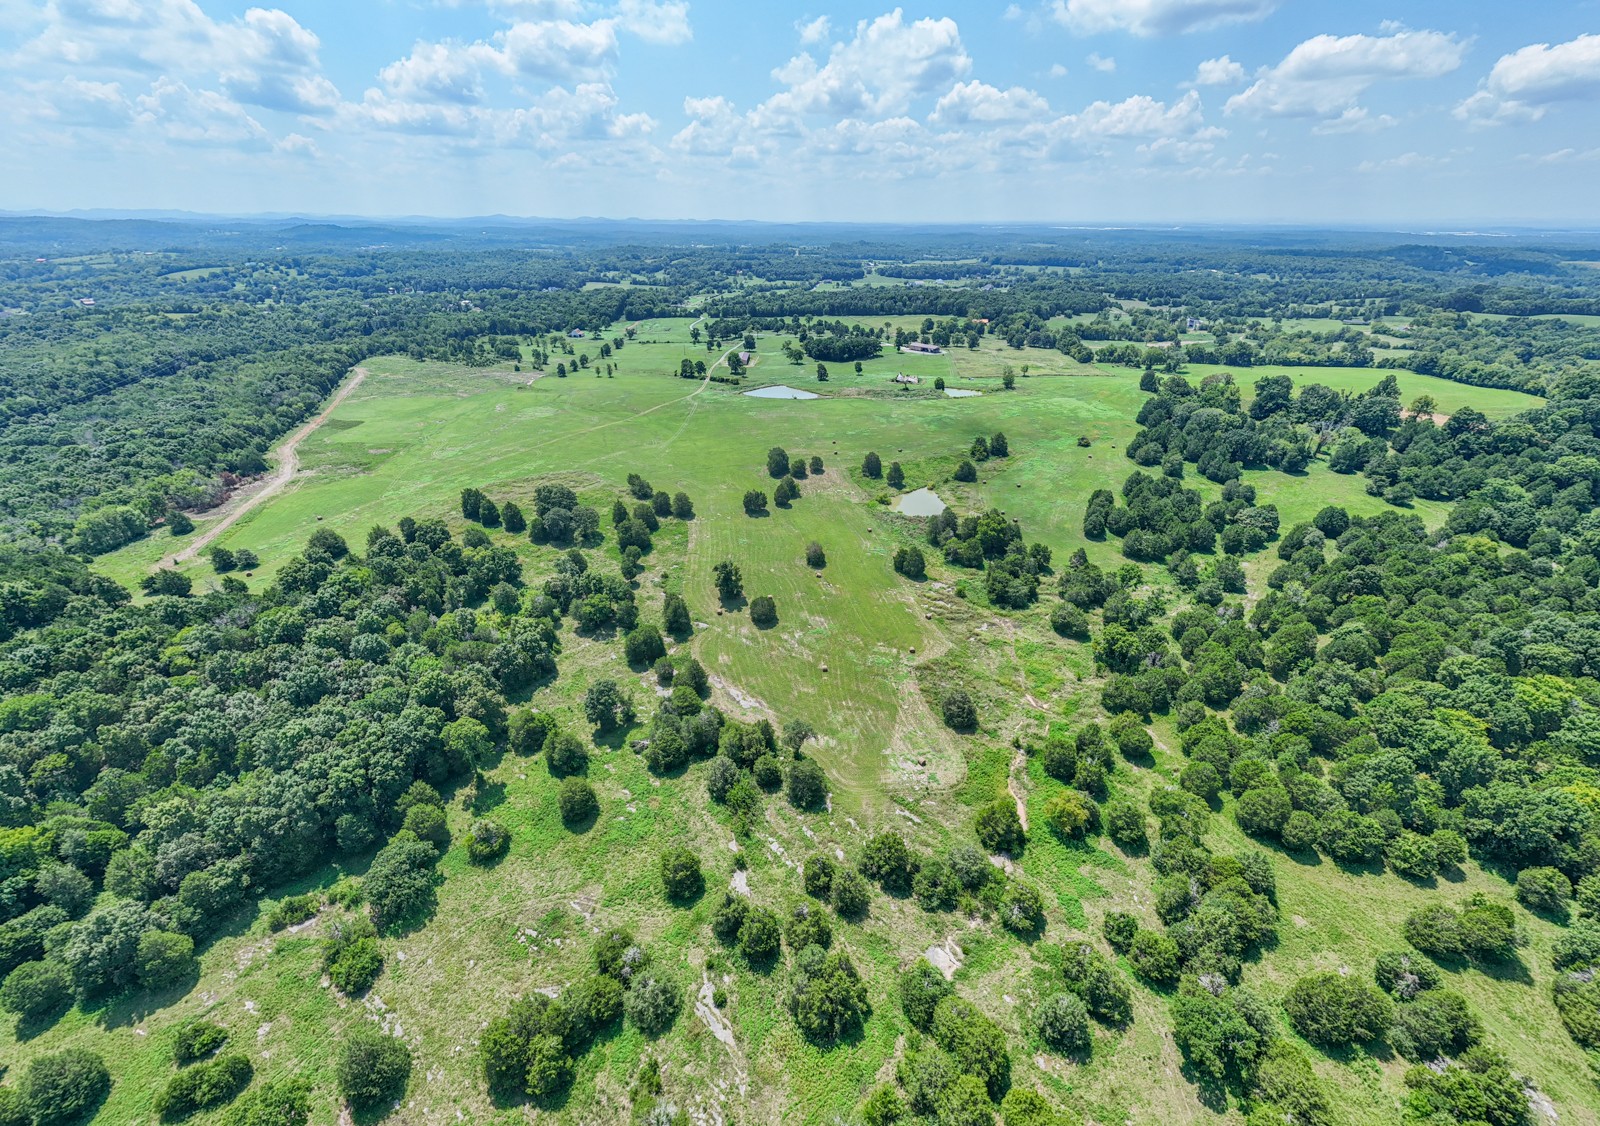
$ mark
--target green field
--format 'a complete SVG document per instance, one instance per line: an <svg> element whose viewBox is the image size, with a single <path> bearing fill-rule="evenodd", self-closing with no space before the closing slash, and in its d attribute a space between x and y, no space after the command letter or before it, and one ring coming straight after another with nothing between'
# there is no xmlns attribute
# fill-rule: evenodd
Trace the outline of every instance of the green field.
<svg viewBox="0 0 1600 1126"><path fill-rule="evenodd" d="M1272 375L1288 375L1298 387L1310 384L1320 384L1338 391L1357 393L1365 391L1391 374L1397 380L1403 409L1420 395L1433 396L1439 413L1448 414L1469 406L1494 419L1505 418L1542 405L1544 399L1522 392L1497 388L1472 386L1436 377L1395 369L1332 367L1303 367L1262 365L1244 369L1234 369L1221 365L1189 364L1183 370L1195 383L1212 373L1231 372L1249 402L1255 380ZM1099 365L1109 371L1117 370L1109 365Z"/></svg>
<svg viewBox="0 0 1600 1126"><path fill-rule="evenodd" d="M746 387L785 382L826 396L808 401L763 400L673 375L682 356L714 358L689 342L688 319L639 323L614 378L554 376L376 358L366 381L301 448L302 476L218 541L260 554L262 583L321 526L359 545L372 524L437 514L461 530L457 496L467 485L528 506L537 482L560 479L607 512L629 472L694 498L696 519L665 522L638 586L641 609L655 620L663 591L682 591L698 624L688 646L714 677L713 700L732 716L810 721L834 792L830 813L806 817L773 799L742 849L752 896L782 912L803 899L796 865L810 852L856 854L869 832L895 826L926 850L966 836L974 806L1003 795L1014 769L1011 739L1098 709L1091 651L1048 630L1047 605L1004 615L983 608L982 581L934 562L922 584L894 575L888 557L921 529L883 504L889 490L858 473L867 450L904 466L908 489L931 484L962 513L999 506L1061 559L1081 545L1101 564L1123 563L1113 544L1084 542L1080 526L1090 490L1118 486L1135 468L1123 454L1143 398L1133 369L1083 367L1057 354L985 346L937 357L888 355L854 369L832 364L827 385L781 357L782 336L762 337ZM787 974L753 972L719 949L706 927L739 848L723 810L706 802L703 765L658 779L623 745L594 756L602 818L581 837L562 829L543 762L502 757L472 810L454 802L449 819L458 842L474 814L490 808L513 830L512 854L489 870L468 866L459 842L444 857L439 909L427 926L385 944L389 965L365 1002L347 1002L318 980L316 929L272 935L252 912L204 951L201 981L180 993L69 1017L31 1041L0 1040L11 1064L67 1044L94 1044L118 1079L101 1121L146 1123L177 1020L203 1012L228 1026L262 1075L302 1074L320 1085L314 1123L335 1123L330 1044L349 1024L370 1019L399 1030L416 1054L413 1081L395 1123L616 1121L641 1059L660 1059L668 1097L703 1121L832 1123L849 1115L872 1085L890 1074L906 1025L890 989L894 973L936 943L962 952L956 983L1012 1037L1013 1084L1040 1087L1098 1124L1242 1121L1203 1103L1170 1038L1164 995L1135 983L1135 1021L1123 1031L1099 1030L1092 1059L1082 1065L1040 1051L1028 1017L1048 976L1042 956L996 927L877 898L867 922L835 932L868 980L875 1012L862 1037L825 1053L803 1040L782 1008ZM651 1042L628 1027L584 1056L570 1095L546 1111L493 1107L471 1058L479 1028L513 996L574 981L598 928L623 922L692 988L713 977L726 987L734 1047L725 1047L687 1006L672 1033ZM1389 874L1358 874L1277 854L1281 938L1247 973L1272 998L1311 967L1367 973L1376 952L1399 945L1403 917L1439 894ZM1450 974L1482 1013L1494 1043L1555 1102L1563 1122L1597 1122L1586 1060L1548 1012L1550 924L1519 912L1529 936L1521 977ZM1039 832L1020 863L1050 902L1047 942L1097 934L1106 911L1127 910L1152 923L1150 862L1109 845L1070 850ZM1352 1125L1398 1121L1403 1060L1355 1053L1344 1063L1311 1051L1319 1075ZM615 646L564 631L559 678L531 699L579 726L576 700L597 676L617 676L650 702L654 679L627 672ZM1330 502L1367 515L1388 507L1319 462L1304 476L1246 475L1290 527ZM772 445L826 463L792 508L751 520L739 505L746 488L771 489L764 458ZM703 858L708 893L689 911L667 905L654 866L660 848L685 841ZM1433 394L1446 412L1467 405L1503 417L1538 400L1398 372L1403 395ZM741 613L718 613L710 568L724 558L741 565L747 595L775 595L780 624L760 631ZM1113 785L1132 796L1169 782L1181 764L1170 727L1159 723L1151 766L1118 765ZM967 738L947 731L928 702L956 681L981 700L982 730ZM178 543L163 533L97 561L104 573L131 584ZM949 480L974 435L1006 432L1013 456L985 464L976 485ZM529 586L551 573L558 551L494 532L521 553ZM1382 377L1369 369L1305 369L1294 377L1357 391ZM1034 817L1059 786L1032 763L1016 776ZM1508 892L1505 881L1470 864L1462 888ZM1219 847L1247 844L1225 811L1211 822ZM934 376L987 392L952 400L930 391ZM899 392L887 381L898 370L926 377L921 389ZM829 555L820 574L803 563L812 539ZM187 567L201 586L216 579L204 560ZM1446 509L1420 501L1414 510L1436 525ZM999 388L1004 365L1018 371L1015 391ZM330 868L304 886L329 885L341 874ZM1191 473L1186 481L1213 497L1219 489Z"/></svg>

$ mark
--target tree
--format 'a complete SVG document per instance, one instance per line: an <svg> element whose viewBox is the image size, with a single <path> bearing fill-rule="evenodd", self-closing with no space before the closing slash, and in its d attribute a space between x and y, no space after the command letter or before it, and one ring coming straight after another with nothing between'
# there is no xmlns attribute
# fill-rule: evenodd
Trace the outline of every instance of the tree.
<svg viewBox="0 0 1600 1126"><path fill-rule="evenodd" d="M720 597L724 603L736 602L743 596L742 576L737 565L729 561L721 561L713 567L714 580Z"/></svg>
<svg viewBox="0 0 1600 1126"><path fill-rule="evenodd" d="M790 474L790 460L787 451L780 447L775 446L768 451L767 458L767 469L769 476L775 479L782 479Z"/></svg>
<svg viewBox="0 0 1600 1126"><path fill-rule="evenodd" d="M248 1057L238 1053L231 1053L185 1069L172 1077L152 1102L152 1108L165 1120L174 1120L188 1117L201 1110L222 1104L236 1097L253 1079L253 1068Z"/></svg>
<svg viewBox="0 0 1600 1126"><path fill-rule="evenodd" d="M681 903L696 900L705 888L698 856L685 847L672 847L661 853L660 865L663 887L669 899Z"/></svg>
<svg viewBox="0 0 1600 1126"><path fill-rule="evenodd" d="M147 594L153 596L162 596L187 597L192 589L192 581L189 576L171 568L161 568L141 580L141 589Z"/></svg>
<svg viewBox="0 0 1600 1126"><path fill-rule="evenodd" d="M782 508L788 508L794 500L800 498L800 491L793 477L785 476L778 484L775 489L773 499L775 504Z"/></svg>
<svg viewBox="0 0 1600 1126"><path fill-rule="evenodd" d="M598 801L592 786L584 779L577 777L568 777L562 780L558 795L558 808L564 824L569 828L580 826L594 818L598 812Z"/></svg>
<svg viewBox="0 0 1600 1126"><path fill-rule="evenodd" d="M371 1108L400 1097L409 1079L412 1066L411 1054L404 1042L395 1037L384 1035L371 1025L363 1022L356 1025L346 1037L340 1048L336 1068L337 1086L342 1096L354 1107L361 1109Z"/></svg>
<svg viewBox="0 0 1600 1126"><path fill-rule="evenodd" d="M1044 816L1049 827L1061 837L1068 840L1081 840L1099 827L1100 813L1096 803L1090 798L1076 790L1064 790L1054 795L1045 805Z"/></svg>
<svg viewBox="0 0 1600 1126"><path fill-rule="evenodd" d="M831 900L836 912L844 919L858 919L865 915L870 904L871 894L870 887L865 876L855 868L845 867L838 871L831 884Z"/></svg>
<svg viewBox="0 0 1600 1126"><path fill-rule="evenodd" d="M585 693L583 704L585 717L601 731L609 731L632 723L635 715L632 703L623 693L615 681L608 678L602 678L595 681Z"/></svg>
<svg viewBox="0 0 1600 1126"><path fill-rule="evenodd" d="M545 744L547 768L552 776L560 778L587 773L589 759L588 751L580 741L569 732L553 731Z"/></svg>
<svg viewBox="0 0 1600 1126"><path fill-rule="evenodd" d="M862 468L863 476L872 479L878 479L882 474L882 464L876 452L868 452L864 458Z"/></svg>
<svg viewBox="0 0 1600 1126"><path fill-rule="evenodd" d="M500 515L502 525L507 532L520 535L526 531L527 525L526 517L519 506L511 501L506 501L501 508Z"/></svg>
<svg viewBox="0 0 1600 1126"><path fill-rule="evenodd" d="M818 382L826 382L829 378L829 373L827 368L824 363L819 362L816 366L816 378Z"/></svg>
<svg viewBox="0 0 1600 1126"><path fill-rule="evenodd" d="M889 466L886 477L886 482L890 488L898 490L904 488L905 482L904 473L898 461L893 461Z"/></svg>
<svg viewBox="0 0 1600 1126"><path fill-rule="evenodd" d="M738 944L740 951L749 962L759 965L769 963L776 957L780 949L781 927L777 916L767 908L755 906L748 908L738 930Z"/></svg>
<svg viewBox="0 0 1600 1126"><path fill-rule="evenodd" d="M230 1111L226 1119L228 1126L304 1126L309 1119L311 1107L311 1086L304 1079L278 1079L252 1088L243 1095Z"/></svg>
<svg viewBox="0 0 1600 1126"><path fill-rule="evenodd" d="M810 541L805 550L805 558L807 566L817 570L823 569L826 565L826 555L822 546L815 541Z"/></svg>
<svg viewBox="0 0 1600 1126"><path fill-rule="evenodd" d="M767 506L768 502L766 494L759 490L752 489L747 491L743 497L743 507L747 516L755 517L768 515Z"/></svg>
<svg viewBox="0 0 1600 1126"><path fill-rule="evenodd" d="M1529 910L1559 918L1566 916L1568 902L1572 895L1572 884L1562 872L1554 868L1537 866L1523 869L1517 874L1515 892L1517 900Z"/></svg>
<svg viewBox="0 0 1600 1126"><path fill-rule="evenodd" d="M36 1126L61 1126L84 1118L105 1099L111 1088L110 1074L100 1056L83 1048L69 1048L62 1051L37 1057L28 1066L17 1085L20 1102Z"/></svg>
<svg viewBox="0 0 1600 1126"><path fill-rule="evenodd" d="M958 688L951 691L946 695L942 703L942 715L947 726L958 731L973 731L977 725L977 714L975 705L970 695L963 689Z"/></svg>
<svg viewBox="0 0 1600 1126"><path fill-rule="evenodd" d="M165 988L179 983L195 968L194 941L187 935L153 928L141 935L136 950L136 972L140 985L148 989Z"/></svg>
<svg viewBox="0 0 1600 1126"><path fill-rule="evenodd" d="M989 453L992 458L1003 458L1009 456L1009 445L1006 437L1002 432L997 432L989 439Z"/></svg>
<svg viewBox="0 0 1600 1126"><path fill-rule="evenodd" d="M637 980L625 995L623 1005L627 1018L647 1037L656 1037L667 1031L675 1021L681 1006L681 996L676 984L669 979L656 975L650 975Z"/></svg>
<svg viewBox="0 0 1600 1126"><path fill-rule="evenodd" d="M814 760L804 759L795 763L789 772L786 785L788 799L795 808L806 810L817 810L825 805L828 795L827 779L822 769Z"/></svg>
<svg viewBox="0 0 1600 1126"><path fill-rule="evenodd" d="M759 595L750 602L750 615L752 623L763 628L769 628L777 624L778 618L775 600L771 596L765 595Z"/></svg>
<svg viewBox="0 0 1600 1126"><path fill-rule="evenodd" d="M958 464L953 474L954 480L966 483L977 482L977 470L970 460L963 459Z"/></svg>
<svg viewBox="0 0 1600 1126"><path fill-rule="evenodd" d="M872 1012L866 987L849 957L840 950L827 955L819 945L808 945L799 952L789 998L790 1008L797 1025L810 1038L827 1043L838 1041L861 1027Z"/></svg>
<svg viewBox="0 0 1600 1126"><path fill-rule="evenodd" d="M8 974L0 986L0 1008L19 1015L27 1022L37 1022L61 1010L69 1003L71 996L71 978L59 963L51 961L34 961L20 964Z"/></svg>
<svg viewBox="0 0 1600 1126"><path fill-rule="evenodd" d="M1047 998L1040 1007L1036 1017L1036 1026L1041 1039L1051 1047L1061 1052L1074 1053L1088 1051L1092 1038L1087 1007L1080 997L1070 992L1058 992Z"/></svg>
<svg viewBox="0 0 1600 1126"><path fill-rule="evenodd" d="M653 625L646 623L638 626L627 634L624 643L625 657L629 664L637 668L652 665L667 654L663 638L659 629Z"/></svg>
<svg viewBox="0 0 1600 1126"><path fill-rule="evenodd" d="M472 823L465 841L469 860L476 864L487 864L506 854L510 843L510 833L500 822L486 818L479 818Z"/></svg>
<svg viewBox="0 0 1600 1126"><path fill-rule="evenodd" d="M185 513L180 510L174 510L168 514L166 522L171 535L175 537L187 535L193 532L194 524L191 518Z"/></svg>
<svg viewBox="0 0 1600 1126"><path fill-rule="evenodd" d="M1483 1032L1481 1024L1472 1013L1465 998L1452 990L1434 989L1420 993L1413 1002L1395 1006L1393 1026L1388 1030L1387 1039L1406 1058L1419 1062L1456 1056L1481 1040Z"/></svg>
<svg viewBox="0 0 1600 1126"><path fill-rule="evenodd" d="M998 1098L1009 1084L1010 1060L1003 1032L970 1002L961 997L952 995L940 1001L935 1009L931 1031L932 1037L960 1066L963 1072L978 1078L986 1089L989 1098Z"/></svg>
<svg viewBox="0 0 1600 1126"><path fill-rule="evenodd" d="M1376 1039L1386 1031L1393 1017L1393 1005L1389 998L1360 979L1330 972L1310 974L1298 980L1287 993L1283 1003L1285 1011L1296 1031L1310 1042L1326 1046L1336 1046Z"/></svg>
<svg viewBox="0 0 1600 1126"><path fill-rule="evenodd" d="M892 564L895 571L911 579L919 581L926 577L926 561L923 552L916 545L904 545L897 549L892 559Z"/></svg>
<svg viewBox="0 0 1600 1126"><path fill-rule="evenodd" d="M695 514L691 499L682 491L673 494L671 511L674 518L687 521L693 518Z"/></svg>
<svg viewBox="0 0 1600 1126"><path fill-rule="evenodd" d="M371 909L374 920L380 927L388 927L408 917L431 911L435 900L435 891L437 854L433 846L415 838L408 839L398 836L376 854L362 882L362 892Z"/></svg>
<svg viewBox="0 0 1600 1126"><path fill-rule="evenodd" d="M917 863L900 834L891 830L878 833L866 843L859 866L860 870L866 877L876 880L889 892L903 896L911 891L912 880L917 870Z"/></svg>
<svg viewBox="0 0 1600 1126"><path fill-rule="evenodd" d="M1119 800L1108 803L1103 812L1106 831L1113 841L1125 849L1141 849L1147 846L1148 838L1145 816L1139 807L1131 802Z"/></svg>
<svg viewBox="0 0 1600 1126"><path fill-rule="evenodd" d="M1008 797L996 799L980 808L975 818L975 830L980 843L991 852L999 852L1019 855L1025 845L1025 835L1013 800Z"/></svg>
<svg viewBox="0 0 1600 1126"><path fill-rule="evenodd" d="M953 985L925 958L919 958L910 968L901 973L898 982L898 994L902 1010L908 1020L914 1027L924 1031L931 1030L935 1010L939 1003L954 993Z"/></svg>
<svg viewBox="0 0 1600 1126"><path fill-rule="evenodd" d="M1136 934L1128 952L1129 961L1135 973L1142 978L1159 985L1171 985L1177 981L1180 973L1180 952L1177 942L1167 935L1152 931L1140 929Z"/></svg>
<svg viewBox="0 0 1600 1126"><path fill-rule="evenodd" d="M692 621L686 602L681 595L669 593L663 599L663 627L667 633L676 638L682 639L693 632Z"/></svg>

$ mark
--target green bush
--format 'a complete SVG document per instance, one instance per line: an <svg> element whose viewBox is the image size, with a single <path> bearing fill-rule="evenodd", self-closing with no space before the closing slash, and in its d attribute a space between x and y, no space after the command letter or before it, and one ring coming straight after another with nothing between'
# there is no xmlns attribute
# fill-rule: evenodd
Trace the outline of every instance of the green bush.
<svg viewBox="0 0 1600 1126"><path fill-rule="evenodd" d="M908 1021L915 1027L927 1031L931 1026L935 1009L940 1002L953 993L953 987L935 967L924 958L920 958L899 976L898 991L901 1007Z"/></svg>
<svg viewBox="0 0 1600 1126"><path fill-rule="evenodd" d="M864 1024L871 1011L865 984L848 956L844 952L825 953L819 945L808 945L797 953L789 1000L790 1010L801 1031L814 1040L830 1043L846 1037Z"/></svg>
<svg viewBox="0 0 1600 1126"><path fill-rule="evenodd" d="M1147 981L1160 985L1171 985L1177 981L1180 973L1180 954L1176 941L1167 935L1142 928L1136 935L1128 952L1129 961L1135 973Z"/></svg>
<svg viewBox="0 0 1600 1126"><path fill-rule="evenodd" d="M1298 980L1286 994L1283 1004L1291 1023L1299 1034L1312 1043L1327 1046L1336 1046L1373 1040L1383 1035L1393 1020L1394 1006L1387 996L1359 979L1331 972L1310 974Z"/></svg>
<svg viewBox="0 0 1600 1126"><path fill-rule="evenodd" d="M369 1109L401 1096L410 1077L412 1062L410 1051L404 1043L395 1037L384 1035L371 1025L363 1023L357 1025L347 1036L340 1048L336 1066L336 1079L339 1092L356 1109Z"/></svg>
<svg viewBox="0 0 1600 1126"><path fill-rule="evenodd" d="M505 855L509 848L511 834L504 825L492 819L480 818L471 823L465 842L469 860L476 864L487 864Z"/></svg>
<svg viewBox="0 0 1600 1126"><path fill-rule="evenodd" d="M635 981L624 998L624 1010L629 1020L646 1036L654 1037L665 1033L675 1021L681 1007L681 994L676 984L668 978L651 975Z"/></svg>
<svg viewBox="0 0 1600 1126"><path fill-rule="evenodd" d="M1013 799L1007 796L998 798L980 808L975 817L974 828L980 844L989 851L1019 855L1025 846L1025 834Z"/></svg>
<svg viewBox="0 0 1600 1126"><path fill-rule="evenodd" d="M213 1022L202 1019L193 1019L180 1026L174 1044L174 1061L181 1066L213 1055L227 1042L229 1035L225 1029Z"/></svg>
<svg viewBox="0 0 1600 1126"><path fill-rule="evenodd" d="M1058 992L1047 998L1041 1006L1036 1017L1036 1027L1041 1038L1051 1047L1061 1052L1074 1053L1087 1051L1093 1042L1087 1005L1076 993Z"/></svg>
<svg viewBox="0 0 1600 1126"><path fill-rule="evenodd" d="M1529 867L1521 870L1516 877L1515 897L1522 905L1531 911L1564 919L1573 891L1572 884L1563 873L1552 867Z"/></svg>
<svg viewBox="0 0 1600 1126"><path fill-rule="evenodd" d="M307 921L315 916L321 905L321 898L312 892L303 895L287 897L279 901L274 907L268 918L269 929L279 931Z"/></svg>
<svg viewBox="0 0 1600 1126"><path fill-rule="evenodd" d="M558 796L558 806L563 823L570 828L580 826L598 814L598 801L592 786L585 780L579 777L567 777L562 780Z"/></svg>
<svg viewBox="0 0 1600 1126"><path fill-rule="evenodd" d="M157 1114L168 1121L186 1118L201 1110L216 1106L237 1096L250 1082L253 1076L253 1068L248 1058L240 1054L227 1054L207 1062L197 1064L173 1076L155 1098L152 1105Z"/></svg>
<svg viewBox="0 0 1600 1126"><path fill-rule="evenodd" d="M698 856L688 849L680 846L669 848L662 853L659 862L663 886L669 900L681 903L690 901L698 897L704 890L704 881Z"/></svg>
<svg viewBox="0 0 1600 1126"><path fill-rule="evenodd" d="M379 926L388 926L413 915L431 911L435 901L436 863L438 855L433 846L422 841L397 834L395 838L377 853L362 880L362 891Z"/></svg>
<svg viewBox="0 0 1600 1126"><path fill-rule="evenodd" d="M993 1022L968 1001L957 996L950 996L939 1002L935 1009L930 1033L940 1047L948 1052L966 1074L980 1078L991 1098L1001 1097L1009 1083L1010 1059L1004 1034Z"/></svg>
<svg viewBox="0 0 1600 1126"><path fill-rule="evenodd" d="M100 1056L83 1048L69 1048L62 1051L37 1057L28 1065L17 1085L20 1100L35 1126L62 1126L85 1117L104 1100L111 1087L110 1075Z"/></svg>
<svg viewBox="0 0 1600 1126"><path fill-rule="evenodd" d="M1119 953L1127 953L1140 929L1137 920L1133 915L1122 912L1109 912L1102 922L1102 932L1111 948Z"/></svg>
<svg viewBox="0 0 1600 1126"><path fill-rule="evenodd" d="M64 967L53 961L34 961L23 963L11 971L0 985L0 1004L6 1011L18 1014L26 1021L38 1021L65 1008L71 997L71 979Z"/></svg>
<svg viewBox="0 0 1600 1126"><path fill-rule="evenodd" d="M1393 1026L1388 1033L1389 1043L1403 1056L1416 1062L1425 1062L1444 1056L1453 1057L1482 1039L1482 1026L1471 1011L1465 998L1451 990L1433 989L1421 993L1413 1000L1395 1007Z"/></svg>

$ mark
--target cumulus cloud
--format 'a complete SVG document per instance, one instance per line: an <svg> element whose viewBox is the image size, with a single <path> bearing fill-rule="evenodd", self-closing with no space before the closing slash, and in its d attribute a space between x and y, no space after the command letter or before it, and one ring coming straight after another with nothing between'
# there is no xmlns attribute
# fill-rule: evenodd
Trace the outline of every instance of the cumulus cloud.
<svg viewBox="0 0 1600 1126"><path fill-rule="evenodd" d="M1230 24L1259 21L1272 13L1278 7L1278 0L1053 0L1050 13L1060 23L1078 34L1124 31L1143 37L1175 35L1214 29Z"/></svg>
<svg viewBox="0 0 1600 1126"><path fill-rule="evenodd" d="M824 15L808 21L798 21L795 26L802 46L811 46L826 43L832 32L831 20L828 16Z"/></svg>
<svg viewBox="0 0 1600 1126"><path fill-rule="evenodd" d="M648 42L665 45L679 45L692 40L692 30L688 17L689 5L687 0L620 0L616 20L621 29Z"/></svg>
<svg viewBox="0 0 1600 1126"><path fill-rule="evenodd" d="M1600 99L1600 35L1585 34L1562 44L1532 44L1500 58L1475 94L1463 101L1455 110L1457 117L1476 122L1496 122L1539 119L1557 102Z"/></svg>
<svg viewBox="0 0 1600 1126"><path fill-rule="evenodd" d="M826 63L820 64L808 53L802 53L774 71L772 76L786 88L765 102L761 113L774 119L798 115L828 115L840 118L904 114L914 98L931 94L967 74L972 65L954 20L923 18L907 24L900 8L890 13L857 23L852 40L833 46Z"/></svg>
<svg viewBox="0 0 1600 1126"><path fill-rule="evenodd" d="M1195 86L1217 86L1236 85L1245 79L1245 71L1242 65L1234 61L1227 54L1220 57L1202 61L1197 68L1196 74L1191 84Z"/></svg>
<svg viewBox="0 0 1600 1126"><path fill-rule="evenodd" d="M1003 90L976 80L959 83L938 100L930 119L935 125L954 126L1036 120L1050 112L1047 100L1033 91L1018 86Z"/></svg>
<svg viewBox="0 0 1600 1126"><path fill-rule="evenodd" d="M1226 102L1225 113L1257 117L1306 117L1337 118L1357 105L1358 98L1373 85L1384 80L1437 78L1459 68L1467 45L1452 34L1402 29L1383 36L1355 35L1346 36L1318 35L1299 44L1276 66L1261 69L1252 85Z"/></svg>
<svg viewBox="0 0 1600 1126"><path fill-rule="evenodd" d="M1116 61L1114 57L1103 57L1097 51L1088 55L1085 60L1086 64L1095 70L1104 73L1114 72L1116 68Z"/></svg>

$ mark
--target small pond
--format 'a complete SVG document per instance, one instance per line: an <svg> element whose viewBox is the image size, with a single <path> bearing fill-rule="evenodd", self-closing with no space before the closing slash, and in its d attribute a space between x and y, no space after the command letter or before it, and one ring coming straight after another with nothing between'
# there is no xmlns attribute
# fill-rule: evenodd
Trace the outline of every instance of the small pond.
<svg viewBox="0 0 1600 1126"><path fill-rule="evenodd" d="M815 399L821 396L811 392L782 385L777 385L753 389L742 393L746 396L771 399Z"/></svg>
<svg viewBox="0 0 1600 1126"><path fill-rule="evenodd" d="M943 512L947 506L933 490L925 487L901 496L893 506L895 511L907 515L921 517L934 516Z"/></svg>
<svg viewBox="0 0 1600 1126"><path fill-rule="evenodd" d="M964 389L957 389L945 388L944 393L947 397L956 398L981 396L982 392L976 390Z"/></svg>

